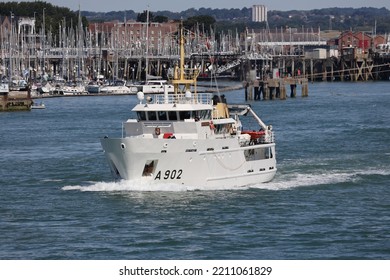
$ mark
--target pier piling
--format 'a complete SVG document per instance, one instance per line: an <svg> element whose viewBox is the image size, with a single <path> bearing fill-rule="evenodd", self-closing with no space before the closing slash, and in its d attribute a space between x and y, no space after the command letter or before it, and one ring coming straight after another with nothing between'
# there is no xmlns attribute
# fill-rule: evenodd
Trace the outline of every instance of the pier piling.
<svg viewBox="0 0 390 280"><path fill-rule="evenodd" d="M276 78L278 79L257 80L252 83L248 82L243 83L245 90L245 100L271 100L275 99L286 100L287 98L287 93L286 86L290 86L290 98L295 98L297 95L297 88L299 84L301 87L301 97L308 97L308 78Z"/></svg>

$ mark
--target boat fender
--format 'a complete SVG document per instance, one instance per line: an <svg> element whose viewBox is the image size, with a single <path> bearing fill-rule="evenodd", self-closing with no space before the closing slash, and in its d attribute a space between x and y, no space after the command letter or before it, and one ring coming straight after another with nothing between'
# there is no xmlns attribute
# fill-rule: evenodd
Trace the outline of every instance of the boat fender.
<svg viewBox="0 0 390 280"><path fill-rule="evenodd" d="M161 132L159 127L156 127L155 130L155 135L159 136Z"/></svg>
<svg viewBox="0 0 390 280"><path fill-rule="evenodd" d="M213 120L212 122L211 120L209 124L210 130L214 130L215 128L215 124L214 126Z"/></svg>

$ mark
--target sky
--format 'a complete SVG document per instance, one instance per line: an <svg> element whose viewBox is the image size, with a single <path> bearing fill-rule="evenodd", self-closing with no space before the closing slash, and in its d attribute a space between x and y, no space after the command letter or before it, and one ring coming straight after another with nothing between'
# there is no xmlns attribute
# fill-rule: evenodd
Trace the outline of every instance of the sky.
<svg viewBox="0 0 390 280"><path fill-rule="evenodd" d="M241 9L245 7L249 8L255 4L267 6L268 10L279 10L283 11L294 10L306 10L336 7L350 7L354 8L369 7L381 8L384 7L390 10L390 0L324 0L320 1L296 0L291 1L281 0L41 0L45 2L58 6L68 8L75 11L80 9L83 11L104 12L117 11L132 10L136 12L141 12L147 9L151 11L157 11L168 10L174 12L178 12L193 8L198 9L203 7L215 9L218 8L237 8ZM26 0L21 2L34 2L34 0ZM14 0L6 1L1 0L1 2L11 2Z"/></svg>

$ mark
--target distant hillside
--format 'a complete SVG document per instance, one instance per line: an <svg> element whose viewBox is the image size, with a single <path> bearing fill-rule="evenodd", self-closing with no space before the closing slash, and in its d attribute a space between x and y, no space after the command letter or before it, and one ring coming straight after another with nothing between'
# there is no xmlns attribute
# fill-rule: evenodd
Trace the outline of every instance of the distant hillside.
<svg viewBox="0 0 390 280"><path fill-rule="evenodd" d="M376 23L376 33L390 33L390 11L385 8L338 8L334 8L318 9L314 10L304 11L293 10L289 11L268 11L268 23L270 28L284 28L288 27L297 28L309 28L325 30L331 29L336 30L350 30L348 29L367 31L373 31ZM204 8L196 9L192 8L181 12L176 13L168 11L151 11L155 16L163 16L173 20L184 19L197 16L205 15L212 16L217 22L217 26L223 29L227 27L240 30L246 28L258 28L265 27L265 23L255 23L251 22L251 8L233 9L216 9ZM123 21L124 18L129 19L136 19L138 14L131 10L125 11L101 13L83 11L82 15L86 17L89 21L105 21L118 20Z"/></svg>
<svg viewBox="0 0 390 280"><path fill-rule="evenodd" d="M307 11L289 11L285 12L277 11L272 11L268 13L268 18L270 26L276 27L281 26L289 26L298 28L303 26L306 28L316 28L320 27L323 30L331 29L336 30L347 30L351 29L357 31L373 31L376 23L376 33L388 33L390 30L390 11L385 8L360 8L356 9L352 8L326 8Z"/></svg>
<svg viewBox="0 0 390 280"><path fill-rule="evenodd" d="M309 30L329 30L329 29L342 31L347 30L372 32L373 31L379 34L390 34L390 11L385 8L336 8L331 8L302 11L295 10L287 11L268 11L268 25L270 29L280 29L293 28ZM206 17L205 16L211 17L216 20L198 23L203 24L204 28L208 30L207 22L212 22L212 28L218 32L242 32L246 29L258 29L266 27L266 23L255 23L251 21L251 16L252 8L245 8L239 9L218 9L204 8L196 9L192 8L181 12L159 11L154 11L150 12L156 17L174 20L198 20ZM78 11L72 11L67 8L54 6L49 3L38 1L33 2L0 2L0 24L5 15L9 17L11 13L16 17L35 17L37 21L37 31L42 26L43 10L45 10L46 31L50 30L54 34L58 34L59 25L76 28L78 21ZM89 22L100 22L116 20L122 21L131 19L136 20L140 14L130 10L124 11L98 12L81 11L83 26L87 26Z"/></svg>
<svg viewBox="0 0 390 280"><path fill-rule="evenodd" d="M159 11L150 11L156 16L163 16L168 18L174 20L186 19L192 17L205 15L212 16L217 21L231 20L244 21L250 21L251 17L251 8L235 9L218 9L204 8L196 9L192 8L181 12ZM91 21L102 21L119 20L123 20L126 16L126 19L131 19L136 20L138 14L132 10L128 10L124 11L113 11L104 13L102 12L96 12L82 11L81 14Z"/></svg>

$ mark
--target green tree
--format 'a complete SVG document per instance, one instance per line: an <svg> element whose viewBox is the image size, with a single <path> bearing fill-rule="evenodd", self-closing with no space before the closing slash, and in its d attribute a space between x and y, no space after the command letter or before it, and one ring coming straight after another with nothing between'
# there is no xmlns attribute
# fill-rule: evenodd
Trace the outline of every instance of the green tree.
<svg viewBox="0 0 390 280"><path fill-rule="evenodd" d="M198 25L202 25L207 28L214 25L216 21L212 16L206 15L202 15L198 16L194 16L189 18L183 22L184 27L187 29L194 30Z"/></svg>
<svg viewBox="0 0 390 280"><path fill-rule="evenodd" d="M149 22L155 21L154 20L154 16L152 12L145 10L143 12L138 14L137 17L137 22L147 22L148 20L148 15L149 17ZM147 14L149 13L149 15Z"/></svg>
<svg viewBox="0 0 390 280"><path fill-rule="evenodd" d="M164 16L159 15L155 16L153 20L154 22L163 23L168 22L169 18L165 16Z"/></svg>
<svg viewBox="0 0 390 280"><path fill-rule="evenodd" d="M59 26L65 23L67 28L71 27L76 28L78 24L79 11L72 11L68 8L54 6L50 3L39 1L33 2L5 2L0 3L0 16L10 16L11 12L15 17L26 17L35 18L36 22L35 27L38 33L42 29L43 25L43 14L45 14L45 25L46 32L50 30L56 38L59 38ZM82 23L84 27L88 26L88 20L84 17L82 17Z"/></svg>

